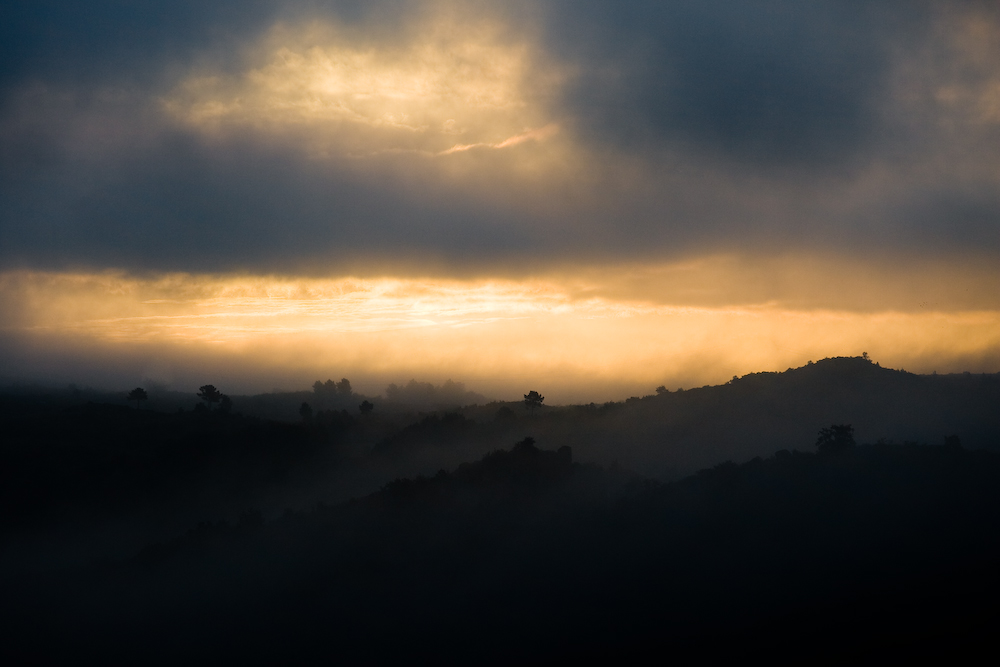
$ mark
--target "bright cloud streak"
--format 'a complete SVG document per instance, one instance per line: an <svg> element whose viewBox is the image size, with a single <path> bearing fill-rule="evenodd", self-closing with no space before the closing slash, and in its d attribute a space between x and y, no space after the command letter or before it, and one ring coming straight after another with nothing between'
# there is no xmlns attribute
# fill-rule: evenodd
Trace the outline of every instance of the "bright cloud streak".
<svg viewBox="0 0 1000 667"><path fill-rule="evenodd" d="M224 134L231 130L285 134L304 131L301 138L307 151L316 156L335 153L359 156L388 151L411 151L435 155L446 155L479 147L499 149L515 146L528 140L545 141L558 129L545 105L565 75L526 40L513 40L504 25L489 19L466 20L454 15L437 13L414 25L409 34L394 43L373 45L366 37L338 24L317 22L296 26L278 25L250 50L245 71L234 76L211 70L192 73L164 101L165 108L178 120L208 134Z"/></svg>

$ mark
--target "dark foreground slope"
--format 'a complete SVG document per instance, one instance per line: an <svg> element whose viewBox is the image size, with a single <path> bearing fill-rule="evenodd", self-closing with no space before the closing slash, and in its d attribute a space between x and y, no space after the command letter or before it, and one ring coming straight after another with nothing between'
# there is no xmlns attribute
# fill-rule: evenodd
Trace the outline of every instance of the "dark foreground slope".
<svg viewBox="0 0 1000 667"><path fill-rule="evenodd" d="M960 658L989 645L997 617L1000 508L1000 455L956 447L866 446L826 455L781 452L771 459L719 466L665 486L609 469L571 463L569 450L546 452L526 441L447 474L393 483L365 499L263 522L249 513L237 524L203 524L175 541L150 546L128 561L3 582L3 625L11 637L2 650L37 657L122 662L230 659L253 662L306 661L357 663L399 661L487 663L587 657L628 658L651 652L658 659L742 658L756 654L798 661L823 657L864 662L919 655Z"/></svg>

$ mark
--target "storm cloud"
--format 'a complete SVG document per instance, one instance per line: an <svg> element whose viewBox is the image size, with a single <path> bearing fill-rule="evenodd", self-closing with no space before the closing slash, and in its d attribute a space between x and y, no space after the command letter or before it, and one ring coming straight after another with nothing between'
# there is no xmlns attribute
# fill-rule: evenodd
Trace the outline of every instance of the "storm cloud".
<svg viewBox="0 0 1000 667"><path fill-rule="evenodd" d="M0 261L5 268L316 272L389 266L542 265L548 262L663 261L721 252L933 256L943 252L993 257L1000 248L997 140L1000 136L1000 16L988 3L698 2L654 3L254 3L7 3L0 58Z"/></svg>

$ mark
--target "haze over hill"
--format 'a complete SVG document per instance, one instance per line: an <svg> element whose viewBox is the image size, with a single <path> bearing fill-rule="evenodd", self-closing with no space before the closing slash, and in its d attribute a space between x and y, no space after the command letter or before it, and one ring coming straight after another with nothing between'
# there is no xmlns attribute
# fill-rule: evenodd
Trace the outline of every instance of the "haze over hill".
<svg viewBox="0 0 1000 667"><path fill-rule="evenodd" d="M584 459L609 465L611 461L656 478L671 479L726 460L741 461L807 445L819 424L852 423L862 442L942 442L946 436L959 435L966 447L993 447L1000 431L1000 374L919 375L883 367L865 357L830 358L782 372L753 373L716 386L669 390L661 387L657 393L598 404L550 405L548 401L530 415L521 401L492 401L456 382L391 384L381 396L350 390L338 391L331 379L309 390L232 396L233 410L253 417L300 423L303 402L316 412L345 410L356 416L359 403L369 400L376 406L368 421L371 434L353 442L355 447L383 452L390 450L402 474L434 472L436 466L453 465L491 450L508 440L531 436L547 447L571 446ZM114 394L76 389L54 390L24 388L59 404L79 404L87 400L126 405L125 391ZM199 400L191 393L152 388L146 409L169 412L192 408Z"/></svg>
<svg viewBox="0 0 1000 667"><path fill-rule="evenodd" d="M926 620L939 603L950 609L936 628L943 646L964 637L979 641L985 592L1000 589L994 570L996 496L1000 481L1000 375L919 375L881 367L866 357L831 358L779 373L754 373L717 386L670 391L603 404L549 406L535 387L520 401L487 401L458 383L392 385L383 397L354 392L349 379L319 381L308 391L227 397L210 385L186 394L159 389L104 395L92 390L16 388L0 392L0 595L18 605L1 619L49 656L116 650L136 660L169 633L172 651L207 650L262 659L326 650L328 634L314 632L313 620L330 629L342 651L356 658L422 656L477 662L604 650L612 654L662 635L664 622L681 652L711 650L732 656L741 651L712 641L718 632L760 642L761 628L801 614L826 619L824 628L798 628L797 655L815 651L854 603L895 620L879 627L915 647L928 640ZM463 654L508 632L518 636L489 657ZM892 644L881 631L859 633L835 646ZM526 621L525 604L553 615L545 631ZM650 610L642 605L652 589L666 602ZM442 624L462 630L443 649ZM403 644L371 645L389 629ZM465 623L469 617L490 619L497 626ZM0 648L13 654L26 646L16 642ZM128 629L125 641L107 628Z"/></svg>
<svg viewBox="0 0 1000 667"><path fill-rule="evenodd" d="M991 645L994 597L1000 586L996 571L1000 454L965 450L953 440L944 446L856 446L848 429L838 428L838 436L816 454L786 451L741 465L722 464L667 486L618 470L574 463L572 450L543 451L530 438L432 478L400 479L357 501L313 507L264 522L259 512L244 511L237 521L201 522L181 536L149 544L129 557L23 575L0 569L0 589L8 604L0 609L0 622L16 632L0 648L0 656L149 661L191 656L264 664L338 658L352 663L427 659L446 664L497 664L589 658L640 660L667 646L673 659L736 659L757 653L782 660L902 657L969 658Z"/></svg>
<svg viewBox="0 0 1000 667"><path fill-rule="evenodd" d="M778 373L756 373L737 378L724 385L673 391L608 405L569 406L543 411L529 430L549 446L572 444L581 457L607 463L614 459L627 467L651 475L668 477L693 471L726 460L745 461L755 456L771 456L776 450L802 448L815 434L816 424L853 423L860 441L928 442L941 443L947 435L958 434L969 447L996 447L1000 433L1000 374L919 375L881 367L863 358L834 358Z"/></svg>

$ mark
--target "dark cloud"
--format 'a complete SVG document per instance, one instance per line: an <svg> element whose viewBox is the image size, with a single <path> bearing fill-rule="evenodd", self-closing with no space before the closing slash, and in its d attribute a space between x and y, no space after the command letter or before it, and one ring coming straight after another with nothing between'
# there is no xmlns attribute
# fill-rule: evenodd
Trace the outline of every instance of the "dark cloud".
<svg viewBox="0 0 1000 667"><path fill-rule="evenodd" d="M894 222L900 237L892 240L899 246L931 247L943 252L964 248L971 248L995 252L1000 249L1000 196L994 183L956 189L936 189L913 195L907 202L901 202L895 211Z"/></svg>
<svg viewBox="0 0 1000 667"><path fill-rule="evenodd" d="M898 30L915 21L913 6L895 13L884 7L836 2L803 3L791 1L759 0L738 3L705 0L662 3L559 3L550 24L553 43L582 69L568 102L587 133L597 140L659 150L673 145L699 151L707 150L755 163L813 163L834 160L863 148L877 128L876 105L889 65L886 50Z"/></svg>
<svg viewBox="0 0 1000 667"><path fill-rule="evenodd" d="M304 162L296 151L248 143L228 143L223 151L183 134L166 133L151 145L111 161L90 164L86 157L62 156L39 168L9 174L0 192L0 218L9 222L0 229L0 264L57 268L75 263L136 269L233 270L293 270L329 262L329 266L348 265L355 256L386 260L403 249L409 257L460 260L469 254L499 256L533 252L532 237L546 228L545 221L513 215L502 207L487 207L465 192L442 189L437 197L416 196L402 187L396 173L359 173L339 163ZM426 158L416 157L412 169L420 169Z"/></svg>
<svg viewBox="0 0 1000 667"><path fill-rule="evenodd" d="M967 108L944 137L945 112L934 97L933 82L946 76L972 90L1000 80L993 69L942 66L957 57L934 28L943 13L934 3L753 2L529 2L502 9L507 20L526 26L541 15L543 50L573 73L552 112L592 165L567 165L566 174L541 174L536 181L435 179L426 157L406 155L376 160L315 159L290 143L245 131L210 140L166 117L157 101L198 63L210 62L220 72L243 68L242 49L276 23L325 17L376 27L387 41L415 10L411 3L222 1L216 2L5 2L0 37L0 266L107 266L172 270L294 270L366 257L473 263L531 259L654 258L691 252L813 250L853 252L869 240L928 254L940 248L999 251L1000 201L995 197L996 165L982 137L996 137L996 123L973 122ZM896 69L907 52L935 54L928 87L899 102ZM961 171L937 158L944 144L967 146ZM873 163L889 174L883 189L867 184Z"/></svg>
<svg viewBox="0 0 1000 667"><path fill-rule="evenodd" d="M10 86L29 80L43 80L51 83L102 84L132 80L147 83L160 77L167 62L188 56L194 48L203 49L214 43L223 48L233 45L233 41L273 19L275 12L274 3L263 0L220 0L213 2L199 2L191 0L136 2L117 0L99 0L83 3L61 0L14 1L6 3L0 30L0 83Z"/></svg>
<svg viewBox="0 0 1000 667"><path fill-rule="evenodd" d="M233 63L243 42L279 20L288 21L333 16L344 22L362 22L376 18L383 21L406 20L408 3L403 0L305 0L149 0L143 3L126 0L97 0L82 3L69 0L9 0L0 12L0 86L10 86L40 80L58 84L93 85L129 82L153 86L177 73L173 70L198 58L211 57L215 63Z"/></svg>

